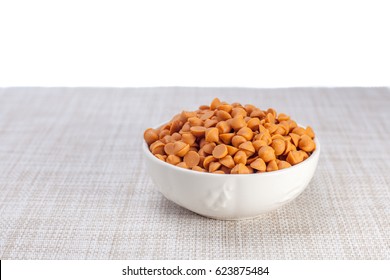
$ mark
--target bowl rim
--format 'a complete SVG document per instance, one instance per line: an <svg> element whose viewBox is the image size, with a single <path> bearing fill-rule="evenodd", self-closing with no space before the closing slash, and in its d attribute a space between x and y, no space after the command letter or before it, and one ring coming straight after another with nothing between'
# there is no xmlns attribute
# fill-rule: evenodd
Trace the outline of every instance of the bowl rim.
<svg viewBox="0 0 390 280"><path fill-rule="evenodd" d="M261 177L270 176L274 176L280 174L291 172L298 168L309 164L309 162L315 160L315 158L319 156L320 152L320 144L317 136L315 136L313 140L315 140L316 148L312 154L305 160L297 164L287 168L270 172L266 172L246 174L222 174L206 172L202 172L184 168L173 165L159 159L155 156L151 152L146 142L142 136L142 149L145 155L163 167L170 168L179 172L189 172L190 174L202 176L218 176L222 177L227 175L229 178L239 176L239 177L258 176L263 176ZM165 122L160 125L154 127L159 127L167 122ZM304 127L299 124L299 126Z"/></svg>

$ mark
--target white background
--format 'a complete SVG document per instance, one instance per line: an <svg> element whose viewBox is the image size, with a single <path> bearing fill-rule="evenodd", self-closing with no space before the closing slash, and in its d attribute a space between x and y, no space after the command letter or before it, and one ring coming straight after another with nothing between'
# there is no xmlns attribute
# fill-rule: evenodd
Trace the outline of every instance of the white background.
<svg viewBox="0 0 390 280"><path fill-rule="evenodd" d="M390 86L390 12L388 1L299 1L252 1L204 0L188 1L182 0L136 1L124 0L91 1L75 0L58 1L30 0L0 0L0 86L233 86L256 87L319 86Z"/></svg>

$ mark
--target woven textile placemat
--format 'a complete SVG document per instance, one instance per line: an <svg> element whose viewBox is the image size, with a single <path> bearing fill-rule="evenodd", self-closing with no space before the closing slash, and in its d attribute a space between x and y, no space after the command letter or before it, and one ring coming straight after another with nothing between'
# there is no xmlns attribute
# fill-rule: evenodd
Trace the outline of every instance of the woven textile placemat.
<svg viewBox="0 0 390 280"><path fill-rule="evenodd" d="M199 88L2 88L0 92L0 259L390 259L390 91L386 88L303 88L281 89ZM148 176L140 149L144 129L167 120L183 109L191 110L202 104L207 104L216 96L228 102L252 103L263 109L271 107L290 115L299 123L313 127L321 143L321 155L317 170L307 189L295 200L280 209L253 220L235 221L222 221L205 218L184 209L165 199L157 190Z"/></svg>

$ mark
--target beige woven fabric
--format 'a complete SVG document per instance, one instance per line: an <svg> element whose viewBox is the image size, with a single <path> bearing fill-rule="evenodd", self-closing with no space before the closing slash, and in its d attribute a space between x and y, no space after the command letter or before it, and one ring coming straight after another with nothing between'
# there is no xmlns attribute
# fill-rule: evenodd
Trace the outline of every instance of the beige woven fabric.
<svg viewBox="0 0 390 280"><path fill-rule="evenodd" d="M137 89L87 88L0 88L0 259L390 259L390 90L383 88L345 88L265 89L141 88ZM216 96L230 102L252 103L264 108L273 107L294 117L299 123L312 125L323 147L318 168L313 180L303 194L287 205L258 219L241 221L221 221L204 218L174 204L158 193L146 172L140 148L143 130L168 119L182 109L195 109L198 105L208 103Z"/></svg>

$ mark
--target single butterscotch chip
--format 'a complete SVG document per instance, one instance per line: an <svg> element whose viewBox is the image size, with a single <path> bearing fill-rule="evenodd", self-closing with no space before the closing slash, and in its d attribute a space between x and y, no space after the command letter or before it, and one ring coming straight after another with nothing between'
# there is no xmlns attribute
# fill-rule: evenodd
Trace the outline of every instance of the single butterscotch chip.
<svg viewBox="0 0 390 280"><path fill-rule="evenodd" d="M235 135L232 139L231 142L234 147L238 147L243 143L247 141L244 137L239 135Z"/></svg>
<svg viewBox="0 0 390 280"><path fill-rule="evenodd" d="M227 112L222 110L218 110L216 114L217 118L217 121L225 121L232 118L232 116Z"/></svg>
<svg viewBox="0 0 390 280"><path fill-rule="evenodd" d="M245 152L248 157L249 157L255 153L255 149L251 141L247 141L239 145L239 149L240 149Z"/></svg>
<svg viewBox="0 0 390 280"><path fill-rule="evenodd" d="M144 134L144 138L147 144L149 145L158 140L159 138L159 136L156 130L154 129L150 128L146 130L145 130Z"/></svg>
<svg viewBox="0 0 390 280"><path fill-rule="evenodd" d="M190 117L192 118L188 118L188 123L189 121L190 126L202 126L203 122L200 118L196 117Z"/></svg>
<svg viewBox="0 0 390 280"><path fill-rule="evenodd" d="M219 162L223 165L229 168L233 168L235 165L235 163L232 157L233 156L228 155L226 156L225 157L220 159Z"/></svg>
<svg viewBox="0 0 390 280"><path fill-rule="evenodd" d="M243 117L243 118L247 116L247 113L245 109L240 107L235 107L237 108L233 108L231 114L231 115L234 119L236 116L240 116L239 115Z"/></svg>
<svg viewBox="0 0 390 280"><path fill-rule="evenodd" d="M190 132L195 136L197 137L201 137L204 136L206 129L205 127L201 126L194 126L190 128Z"/></svg>
<svg viewBox="0 0 390 280"><path fill-rule="evenodd" d="M275 171L279 169L277 164L275 160L271 160L267 165L266 171L268 172Z"/></svg>
<svg viewBox="0 0 390 280"><path fill-rule="evenodd" d="M311 136L306 135L302 135L299 141L299 145L298 145L300 149L306 152L310 152L314 151L315 147L315 142L309 137Z"/></svg>
<svg viewBox="0 0 390 280"><path fill-rule="evenodd" d="M313 130L310 126L307 126L306 130L306 134L313 139L315 136L315 134Z"/></svg>
<svg viewBox="0 0 390 280"><path fill-rule="evenodd" d="M238 150L239 149L233 146L227 145L228 153L229 155L233 156Z"/></svg>
<svg viewBox="0 0 390 280"><path fill-rule="evenodd" d="M203 149L205 153L210 154L212 154L213 151L216 146L217 145L213 142L211 143L207 143L201 148Z"/></svg>
<svg viewBox="0 0 390 280"><path fill-rule="evenodd" d="M226 145L224 144L219 144L221 145L217 145L214 149L212 153L213 156L218 159L225 157L228 153L228 150Z"/></svg>
<svg viewBox="0 0 390 280"><path fill-rule="evenodd" d="M290 151L287 156L286 161L292 165L298 164L304 160L304 154L299 151Z"/></svg>
<svg viewBox="0 0 390 280"><path fill-rule="evenodd" d="M264 160L266 163L272 160L274 160L276 159L275 152L271 147L267 146L264 146L260 148L258 154L260 158Z"/></svg>
<svg viewBox="0 0 390 280"><path fill-rule="evenodd" d="M249 174L249 170L247 166L241 163L238 164L231 170L231 174Z"/></svg>
<svg viewBox="0 0 390 280"><path fill-rule="evenodd" d="M204 126L206 128L214 127L218 122L218 120L214 119L207 119L206 121L205 119Z"/></svg>
<svg viewBox="0 0 390 280"><path fill-rule="evenodd" d="M166 155L156 154L154 155L159 159L163 161L165 161L167 157Z"/></svg>
<svg viewBox="0 0 390 280"><path fill-rule="evenodd" d="M260 121L260 119L256 117L252 118L250 118L247 122L247 127L251 129L253 131L255 131L259 129Z"/></svg>
<svg viewBox="0 0 390 280"><path fill-rule="evenodd" d="M227 121L219 121L216 126L216 128L218 128L220 134L222 134L229 133L231 131L231 127L228 123Z"/></svg>
<svg viewBox="0 0 390 280"><path fill-rule="evenodd" d="M216 109L217 107L221 105L221 101L217 98L214 98L211 103L210 108L212 110Z"/></svg>
<svg viewBox="0 0 390 280"><path fill-rule="evenodd" d="M280 113L277 118L279 122L284 121L286 121L290 119L291 118L287 115L283 113Z"/></svg>
<svg viewBox="0 0 390 280"><path fill-rule="evenodd" d="M276 156L282 155L284 152L286 148L285 141L284 139L274 139L271 144L271 146L274 150Z"/></svg>
<svg viewBox="0 0 390 280"><path fill-rule="evenodd" d="M301 136L306 134L306 130L304 128L300 127L297 127L293 129L292 132L293 133L298 135Z"/></svg>
<svg viewBox="0 0 390 280"><path fill-rule="evenodd" d="M249 127L243 127L237 131L237 135L244 137L245 139L249 141L252 140L253 136L254 132L253 134L252 128L251 130Z"/></svg>
<svg viewBox="0 0 390 280"><path fill-rule="evenodd" d="M225 134L220 134L219 137L221 141L225 144L230 144L232 139L235 135L234 133L223 133Z"/></svg>
<svg viewBox="0 0 390 280"><path fill-rule="evenodd" d="M228 124L236 131L237 131L243 127L245 127L247 125L245 121L243 116L241 115L237 115L231 119L227 120Z"/></svg>
<svg viewBox="0 0 390 280"><path fill-rule="evenodd" d="M250 117L253 118L257 117L257 118L261 119L265 118L266 114L261 110L257 108L255 108L255 110L254 108L250 114Z"/></svg>
<svg viewBox="0 0 390 280"><path fill-rule="evenodd" d="M245 165L247 162L247 154L243 151L237 151L233 158L235 163L237 164L241 163Z"/></svg>
<svg viewBox="0 0 390 280"><path fill-rule="evenodd" d="M166 162L171 164L176 165L181 162L181 158L175 155L171 155L173 154L169 155L168 155L166 159Z"/></svg>
<svg viewBox="0 0 390 280"><path fill-rule="evenodd" d="M182 168L188 169L188 167L185 162L181 162L175 165Z"/></svg>
<svg viewBox="0 0 390 280"><path fill-rule="evenodd" d="M230 104L215 98L210 105L203 105L194 111L183 111L175 116L168 122L155 129L149 128L144 131L144 139L152 154L161 160L173 165L198 171L225 174L248 174L256 172L264 172L287 168L306 160L316 149L314 130L309 125L305 128L301 127L285 113L277 113L275 109L270 108L265 111L251 104L243 105L237 102Z"/></svg>
<svg viewBox="0 0 390 280"><path fill-rule="evenodd" d="M252 168L261 172L265 172L266 170L266 165L263 159L259 158L256 159L256 160L251 163L250 164L250 165Z"/></svg>
<svg viewBox="0 0 390 280"><path fill-rule="evenodd" d="M208 111L204 112L202 115L201 113L200 119L203 121L207 120L208 119L209 119L214 116L215 112L213 111Z"/></svg>
<svg viewBox="0 0 390 280"><path fill-rule="evenodd" d="M188 144L181 141L176 141L178 142L174 142L174 148L173 146L174 154L181 157L183 157L189 151L190 147Z"/></svg>
<svg viewBox="0 0 390 280"><path fill-rule="evenodd" d="M200 157L198 153L194 151L190 151L184 156L183 160L189 168L191 168L198 165L200 161Z"/></svg>
<svg viewBox="0 0 390 280"><path fill-rule="evenodd" d="M208 142L218 142L219 140L219 133L218 129L214 127L215 128L210 128L206 129L205 136L205 140Z"/></svg>
<svg viewBox="0 0 390 280"><path fill-rule="evenodd" d="M300 139L300 135L293 133L288 134L291 136L291 139L294 145L297 146L298 146L299 141Z"/></svg>
<svg viewBox="0 0 390 280"><path fill-rule="evenodd" d="M174 155L176 153L175 148L174 146L176 145L172 142L171 143L167 143L164 147L164 150L167 155Z"/></svg>
<svg viewBox="0 0 390 280"><path fill-rule="evenodd" d="M209 167L209 172L214 172L220 168L221 164L220 162L210 162Z"/></svg>
<svg viewBox="0 0 390 280"><path fill-rule="evenodd" d="M194 166L193 168L192 166L192 170L202 172L206 172L206 170L205 169L198 166Z"/></svg>
<svg viewBox="0 0 390 280"><path fill-rule="evenodd" d="M280 160L281 161L277 162L277 165L279 170L284 169L292 166L291 165L291 164L286 161Z"/></svg>
<svg viewBox="0 0 390 280"><path fill-rule="evenodd" d="M190 145L194 144L196 140L196 137L191 133L182 133L181 138L182 141Z"/></svg>

